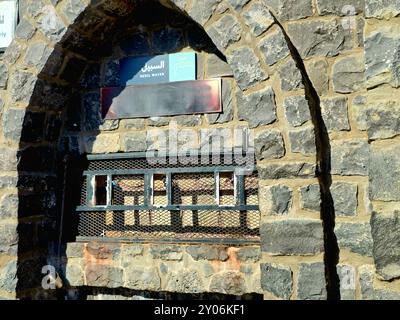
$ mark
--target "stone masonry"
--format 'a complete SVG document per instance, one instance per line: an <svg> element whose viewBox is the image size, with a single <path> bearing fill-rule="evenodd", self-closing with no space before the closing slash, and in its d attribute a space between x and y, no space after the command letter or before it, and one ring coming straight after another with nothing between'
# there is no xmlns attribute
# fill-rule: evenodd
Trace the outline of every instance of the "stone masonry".
<svg viewBox="0 0 400 320"><path fill-rule="evenodd" d="M400 126L400 8L398 0L352 0L344 1L310 0L293 1L281 0L156 0L152 1L104 0L21 0L19 21L14 40L0 58L0 299L49 299L55 297L54 290L42 289L42 266L55 265L65 289L82 290L89 287L187 294L209 293L230 295L261 294L266 299L399 299L400 295ZM61 214L63 177L59 173L65 155L145 151L166 148L149 141L149 132L155 129L167 130L175 123L179 133L178 146L196 150L210 141L206 130L221 131L245 128L253 135L259 174L259 198L261 219L260 244L248 246L189 244L75 242L68 238L58 252L59 225ZM197 79L222 78L223 113L217 114L114 120L102 121L99 104L99 87L119 86L119 60L124 57L152 55L186 51L197 51ZM242 143L233 138L225 146L231 147ZM342 8L347 5L353 6L350 14ZM185 135L189 128L192 136Z"/></svg>

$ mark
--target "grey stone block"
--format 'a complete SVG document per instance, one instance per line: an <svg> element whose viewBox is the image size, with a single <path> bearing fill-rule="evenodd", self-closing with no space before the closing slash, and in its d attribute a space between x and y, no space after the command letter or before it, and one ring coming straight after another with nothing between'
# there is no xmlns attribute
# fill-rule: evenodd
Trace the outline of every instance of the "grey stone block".
<svg viewBox="0 0 400 320"><path fill-rule="evenodd" d="M371 151L371 155L369 160L370 164L369 185L369 194L371 200L394 201L400 201L400 163L399 152L400 144L389 141L386 143L372 143Z"/></svg>
<svg viewBox="0 0 400 320"><path fill-rule="evenodd" d="M361 223L336 223L335 232L340 249L347 249L355 253L365 256L372 256L372 245L371 228L369 222L365 222Z"/></svg>
<svg viewBox="0 0 400 320"><path fill-rule="evenodd" d="M337 0L333 1L317 0L317 9L319 15L330 15L343 16L354 15L359 14L364 12L365 4L365 0L354 0L350 1L346 0ZM348 6L350 10L345 10ZM351 5L351 11L350 9Z"/></svg>
<svg viewBox="0 0 400 320"><path fill-rule="evenodd" d="M133 132L128 134L124 135L123 140L123 150L129 152L143 152L147 150L147 136L146 132Z"/></svg>
<svg viewBox="0 0 400 320"><path fill-rule="evenodd" d="M186 252L189 253L192 258L197 261L200 260L208 260L225 261L229 258L225 248L226 247L201 245L197 246L191 245L193 246L190 246L186 247Z"/></svg>
<svg viewBox="0 0 400 320"><path fill-rule="evenodd" d="M205 78L209 78L224 77L233 76L233 73L231 68L228 64L228 63L222 60L221 59L221 58L214 54L208 54L207 56L206 73L207 77Z"/></svg>
<svg viewBox="0 0 400 320"><path fill-rule="evenodd" d="M324 95L328 92L329 88L329 84L328 65L327 61L324 59L319 59L317 60L305 61L305 65L307 73L313 85L317 92L320 96Z"/></svg>
<svg viewBox="0 0 400 320"><path fill-rule="evenodd" d="M264 90L253 93L248 95L244 95L239 92L237 96L238 114L239 120L246 120L249 124L250 128L254 128L263 125L273 123L276 119L276 109L275 94L272 88L270 86Z"/></svg>
<svg viewBox="0 0 400 320"><path fill-rule="evenodd" d="M161 290L161 280L156 268L151 266L147 267L132 266L125 269L124 272L125 276L125 280L124 287L136 290L157 291Z"/></svg>
<svg viewBox="0 0 400 320"><path fill-rule="evenodd" d="M399 15L400 13L400 3L396 0L365 0L366 12L365 11L366 17L384 18L382 17L394 17Z"/></svg>
<svg viewBox="0 0 400 320"><path fill-rule="evenodd" d="M18 183L19 177L15 176L1 176L0 179L0 189L3 188L12 188L16 187ZM1 149L0 151L1 153ZM1 164L0 166L1 167Z"/></svg>
<svg viewBox="0 0 400 320"><path fill-rule="evenodd" d="M335 174L347 176L353 175L368 176L369 167L368 160L369 160L370 148L368 142L363 140L353 139L348 140L339 140L333 141L331 145L332 149L331 153L332 157L331 161L332 163L332 173Z"/></svg>
<svg viewBox="0 0 400 320"><path fill-rule="evenodd" d="M65 4L63 8L63 13L67 18L69 22L69 23L73 23L78 16L87 8L87 4L86 3L81 1L82 0L68 0Z"/></svg>
<svg viewBox="0 0 400 320"><path fill-rule="evenodd" d="M282 21L291 20L296 20L308 17L313 14L312 1L310 0L263 0L264 3L267 7L272 9L277 16L278 20Z"/></svg>
<svg viewBox="0 0 400 320"><path fill-rule="evenodd" d="M261 288L266 291L274 295L279 298L288 300L292 294L293 288L293 279L292 270L288 266L266 263L260 265L261 269Z"/></svg>
<svg viewBox="0 0 400 320"><path fill-rule="evenodd" d="M256 157L258 160L269 159L277 159L282 158L285 154L285 149L282 135L280 131L275 129L269 130L264 130L258 133L255 138L254 143L255 147Z"/></svg>
<svg viewBox="0 0 400 320"><path fill-rule="evenodd" d="M76 242L70 242L72 243L67 243L66 250L66 257L69 258L83 258L84 243Z"/></svg>
<svg viewBox="0 0 400 320"><path fill-rule="evenodd" d="M371 229L373 241L373 256L377 271L383 280L391 280L400 277L400 210L394 210L389 212L383 212L373 211L371 219Z"/></svg>
<svg viewBox="0 0 400 320"><path fill-rule="evenodd" d="M18 240L19 238L17 230L17 225L11 224L0 224L0 254L3 253L11 255L17 255L18 249Z"/></svg>
<svg viewBox="0 0 400 320"><path fill-rule="evenodd" d="M287 120L289 124L295 127L300 126L311 119L310 111L309 107L308 102L303 96L291 96L284 100L284 104L285 115Z"/></svg>
<svg viewBox="0 0 400 320"><path fill-rule="evenodd" d="M276 163L266 165L258 168L259 174L260 179L280 179L303 178L311 178L315 177L316 173L316 166L314 163L296 162L282 162Z"/></svg>
<svg viewBox="0 0 400 320"><path fill-rule="evenodd" d="M268 78L268 76L261 68L260 62L253 50L247 47L242 47L232 51L230 54L227 54L227 58L228 62L231 67L238 85L242 90L244 90L259 83Z"/></svg>
<svg viewBox="0 0 400 320"><path fill-rule="evenodd" d="M20 139L26 112L26 109L19 109L13 108L11 109L7 109L4 113L2 121L2 127L3 133L5 138L19 142Z"/></svg>
<svg viewBox="0 0 400 320"><path fill-rule="evenodd" d="M277 221L264 221L260 228L261 240L261 245L262 251L277 255L313 255L322 252L324 247L323 237L322 222L318 220L300 219L287 219L289 220Z"/></svg>
<svg viewBox="0 0 400 320"><path fill-rule="evenodd" d="M293 130L289 131L289 137L291 148L291 152L296 153L300 153L304 155L314 155L316 152L316 144L314 128L312 127L302 128L297 130Z"/></svg>
<svg viewBox="0 0 400 320"><path fill-rule="evenodd" d="M11 194L7 194L0 198L0 218L18 218L18 207L19 203L18 199L18 195Z"/></svg>
<svg viewBox="0 0 400 320"><path fill-rule="evenodd" d="M91 264L86 267L85 271L86 285L96 287L118 288L123 286L123 270L112 266L99 264Z"/></svg>
<svg viewBox="0 0 400 320"><path fill-rule="evenodd" d="M211 292L216 292L225 294L236 295L243 295L246 291L246 285L245 280L242 274L238 272L232 271L226 271L222 273L215 274L211 279L209 290Z"/></svg>
<svg viewBox="0 0 400 320"><path fill-rule="evenodd" d="M327 296L325 276L325 267L323 263L302 263L300 264L298 284L297 293L298 299L303 300L326 300Z"/></svg>
<svg viewBox="0 0 400 320"><path fill-rule="evenodd" d="M359 17L357 20L357 43L358 47L363 48L364 48L365 37L364 36L365 21L364 17Z"/></svg>
<svg viewBox="0 0 400 320"><path fill-rule="evenodd" d="M0 170L7 171L16 171L17 167L17 151L7 147L6 148L2 147L0 147Z"/></svg>
<svg viewBox="0 0 400 320"><path fill-rule="evenodd" d="M197 5L193 5L189 11L189 13L190 17L201 25L204 25L210 18L215 11L218 5L221 1L222 0L210 0L208 1L200 1L195 4Z"/></svg>
<svg viewBox="0 0 400 320"><path fill-rule="evenodd" d="M182 116L178 116L174 117L174 120L178 123L176 124L180 126L193 127L201 125L201 115L180 115Z"/></svg>
<svg viewBox="0 0 400 320"><path fill-rule="evenodd" d="M235 16L228 14L229 15L224 15L221 19L214 23L207 31L207 32L220 51L222 51L232 44L237 42L241 38L241 34L243 29L240 23Z"/></svg>
<svg viewBox="0 0 400 320"><path fill-rule="evenodd" d="M267 8L263 5L259 3L255 3L249 7L246 11L242 13L245 23L250 29L254 36L258 36L265 32L274 22L274 19Z"/></svg>
<svg viewBox="0 0 400 320"><path fill-rule="evenodd" d="M183 256L183 251L182 247L174 245L152 245L150 249L150 252L153 258L155 259L170 260L174 260L178 261L182 260Z"/></svg>
<svg viewBox="0 0 400 320"><path fill-rule="evenodd" d="M357 210L358 200L357 201L358 188L356 184L347 183L341 182L337 182L332 184L331 188L331 192L334 204L335 212L336 216L353 216L357 214Z"/></svg>
<svg viewBox="0 0 400 320"><path fill-rule="evenodd" d="M11 293L15 292L17 287L17 260L13 260L3 265L0 269L0 290Z"/></svg>
<svg viewBox="0 0 400 320"><path fill-rule="evenodd" d="M69 286L83 286L84 284L84 273L80 265L74 264L74 262L69 261L66 266L65 273L65 279Z"/></svg>
<svg viewBox="0 0 400 320"><path fill-rule="evenodd" d="M251 247L241 247L236 253L238 260L244 262L256 262L260 260L261 256L261 251L259 246L255 246Z"/></svg>
<svg viewBox="0 0 400 320"><path fill-rule="evenodd" d="M343 50L351 48L352 44L352 39L348 31L343 29L340 19L333 18L328 20L320 20L292 22L288 24L288 34L294 45L298 50L302 58L305 58L313 56L327 56L329 57L338 55Z"/></svg>
<svg viewBox="0 0 400 320"><path fill-rule="evenodd" d="M120 121L121 128L122 127L126 129L136 129L140 130L145 128L146 122L146 120L144 119L124 119Z"/></svg>
<svg viewBox="0 0 400 320"><path fill-rule="evenodd" d="M15 41L13 41L8 47L3 57L5 62L6 62L11 65L15 63L20 56L22 52L25 48L26 47L25 45L21 45Z"/></svg>
<svg viewBox="0 0 400 320"><path fill-rule="evenodd" d="M397 101L391 99L389 100L377 100L373 101L366 106L362 106L364 111L361 115L362 124L365 125L368 135L369 139L384 139L393 137L400 134L400 106Z"/></svg>
<svg viewBox="0 0 400 320"><path fill-rule="evenodd" d="M202 279L198 272L194 270L182 270L175 272L171 273L167 281L166 288L167 291L185 293L199 293L207 291L205 287Z"/></svg>
<svg viewBox="0 0 400 320"><path fill-rule="evenodd" d="M302 80L302 75L300 71L297 67L296 64L293 59L289 59L286 63L282 64L279 68L278 71L281 82L281 86L282 90L287 91L291 91L299 89L304 88L304 86Z"/></svg>
<svg viewBox="0 0 400 320"><path fill-rule="evenodd" d="M228 0L228 2L235 10L239 10L246 4L251 0Z"/></svg>
<svg viewBox="0 0 400 320"><path fill-rule="evenodd" d="M335 97L333 98L321 99L321 110L323 119L326 127L329 132L336 131L343 131L350 130L350 126L348 116L348 112L347 101L346 97Z"/></svg>
<svg viewBox="0 0 400 320"><path fill-rule="evenodd" d="M336 269L339 277L340 285L340 299L343 300L356 300L356 271L354 267L349 265L345 265L341 264L342 265L337 265Z"/></svg>
<svg viewBox="0 0 400 320"><path fill-rule="evenodd" d="M0 87L1 89L5 89L6 88L9 75L8 69L6 65L4 63L0 63Z"/></svg>
<svg viewBox="0 0 400 320"><path fill-rule="evenodd" d="M313 184L300 188L300 204L302 209L305 209L319 212L321 208L321 195L320 186L317 184Z"/></svg>
<svg viewBox="0 0 400 320"><path fill-rule="evenodd" d="M29 66L37 67L35 68L40 71L43 68L47 61L52 51L45 43L41 42L36 42L32 44L28 47L28 48L24 58L24 62Z"/></svg>
<svg viewBox="0 0 400 320"><path fill-rule="evenodd" d="M280 28L276 28L273 32L272 30L268 32L259 45L261 51L264 56L266 63L271 66L288 56L290 53L289 49L287 45L286 40L282 31Z"/></svg>
<svg viewBox="0 0 400 320"><path fill-rule="evenodd" d="M284 185L276 185L272 186L269 186L265 188L260 196L264 198L267 203L268 210L267 214L282 215L288 214L292 206L292 201L293 194L292 190L288 187Z"/></svg>
<svg viewBox="0 0 400 320"><path fill-rule="evenodd" d="M24 101L28 101L32 94L34 88L37 81L37 77L30 73L19 70L15 70L11 76L10 75L10 80L9 84L10 86L9 90L11 97L14 102Z"/></svg>
<svg viewBox="0 0 400 320"><path fill-rule="evenodd" d="M54 8L50 6L41 6L41 10L43 14L41 16L38 20L37 25L39 30L49 39L54 42L60 42L67 30L67 27L59 16ZM51 21L51 23L48 22Z"/></svg>
<svg viewBox="0 0 400 320"><path fill-rule="evenodd" d="M365 77L364 72L365 70L364 55L362 54L352 56L343 58L334 63L332 70L332 78L334 90L341 93L349 93L358 91L364 88L365 84Z"/></svg>

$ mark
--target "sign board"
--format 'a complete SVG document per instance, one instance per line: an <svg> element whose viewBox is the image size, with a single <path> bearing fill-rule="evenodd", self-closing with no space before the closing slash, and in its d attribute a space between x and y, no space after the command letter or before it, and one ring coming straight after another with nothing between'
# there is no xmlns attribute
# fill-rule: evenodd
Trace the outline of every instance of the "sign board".
<svg viewBox="0 0 400 320"><path fill-rule="evenodd" d="M17 24L18 11L18 7L17 0L6 0L4 1L0 1L0 50L4 51L10 44L14 36L15 29Z"/></svg>
<svg viewBox="0 0 400 320"><path fill-rule="evenodd" d="M184 53L167 54L165 55L141 57L129 57L120 60L120 72L121 86L139 84L148 84L184 81L196 80L196 56L194 52L182 52Z"/></svg>
<svg viewBox="0 0 400 320"><path fill-rule="evenodd" d="M156 84L152 85L138 85L122 87L101 88L101 99L102 115L104 119L113 119L178 115L222 112L221 101L221 79L213 79L209 80L187 81Z"/></svg>

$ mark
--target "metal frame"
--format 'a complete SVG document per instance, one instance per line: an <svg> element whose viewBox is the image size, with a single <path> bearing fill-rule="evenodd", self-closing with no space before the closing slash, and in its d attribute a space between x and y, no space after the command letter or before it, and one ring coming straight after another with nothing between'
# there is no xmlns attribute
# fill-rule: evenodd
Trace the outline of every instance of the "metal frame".
<svg viewBox="0 0 400 320"><path fill-rule="evenodd" d="M214 238L210 239L204 238L180 239L169 239L161 238L157 239L157 243L166 243L173 244L180 243L184 244L189 243L194 243L221 244L228 245L226 244L235 245L260 245L260 240L243 239L221 238ZM142 238L117 238L95 237L86 237L80 236L76 237L76 241L81 242L101 241L103 242L118 243L122 242L131 243L151 243L155 241L153 240Z"/></svg>
<svg viewBox="0 0 400 320"><path fill-rule="evenodd" d="M185 210L192 211L240 211L242 227L246 224L246 212L251 211L259 211L259 205L246 205L245 175L240 174L240 169L245 167L238 165L213 165L211 162L209 166L175 167L167 167L163 168L157 167L152 168L150 163L149 168L131 169L85 170L83 174L87 180L86 197L86 204L78 206L76 209L77 214L87 212L105 212L110 211L114 212L114 218L125 211L168 211L177 212ZM213 173L214 179L214 186L215 204L191 205L177 205L173 203L173 174L178 174L180 173ZM144 184L143 193L144 198L143 205L112 205L113 189L113 176L121 176L142 175ZM260 242L256 238L259 232L258 229L249 230L250 238L242 237L238 235L238 239L224 238L199 238L199 235L189 239L168 239L164 238L154 239L124 238L90 237L82 236L76 237L80 241L84 241L97 240L115 242L121 241L134 242L151 242L155 240L158 242L176 242L188 243L193 242L235 244L255 244ZM219 205L220 184L220 173L229 172L233 174L234 180L234 191L236 204L232 205ZM93 191L91 179L99 175L107 176L107 197L108 201L106 206L91 206ZM153 203L153 174L161 174L166 176L166 206L155 206ZM119 153L117 154L87 155L89 161L128 159L138 159L146 157L146 153ZM188 232L200 233L207 232L211 232L212 227L208 227L207 231L196 229ZM126 226L121 231L134 230L135 226ZM222 156L225 154L202 154L205 156ZM114 228L111 224L108 231L119 231L112 228ZM224 231L229 232L230 227L226 227ZM203 156L198 153L197 157ZM156 230L159 226L154 226Z"/></svg>
<svg viewBox="0 0 400 320"><path fill-rule="evenodd" d="M233 166L224 167L220 166L211 167L186 167L164 168L125 170L100 170L84 171L83 175L87 178L87 190L86 205L76 207L78 211L110 211L114 210L118 211L125 210L231 210L235 211L239 210L243 211L248 210L259 210L259 205L245 205L245 191L244 176L235 174L237 167ZM172 202L172 175L175 173L214 173L215 189L215 193L216 205L174 205ZM116 206L111 204L112 194L112 175L144 175L144 201L145 205L127 206ZM236 205L229 205L223 206L219 205L219 177L221 172L232 172L234 175L236 191L235 192ZM97 176L107 176L107 206L91 206L90 204L93 198L94 190L90 181ZM165 174L166 178L166 188L167 206L153 206L153 178L154 174Z"/></svg>

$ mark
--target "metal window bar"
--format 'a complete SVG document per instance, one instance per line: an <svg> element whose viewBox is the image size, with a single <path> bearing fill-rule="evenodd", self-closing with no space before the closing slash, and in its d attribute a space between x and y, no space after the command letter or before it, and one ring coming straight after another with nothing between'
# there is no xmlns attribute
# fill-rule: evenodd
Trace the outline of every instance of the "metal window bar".
<svg viewBox="0 0 400 320"><path fill-rule="evenodd" d="M145 164L143 158L134 156L128 158L126 154L120 154L114 158L108 156L88 156L89 168L84 173L84 183L82 187L81 203L76 210L79 218L78 227L78 239L89 239L97 238L128 241L193 242L244 243L259 243L259 228L260 216L258 202L258 178L256 170L250 175L243 175L234 170L244 164L234 163L227 165L200 165L180 167L176 165L163 167L149 163ZM107 175L107 206L92 205L96 186L91 183L99 175ZM156 203L154 194L160 189L165 196L164 202ZM118 162L117 169L113 169L112 162L121 160L125 161L123 169ZM164 176L163 187L159 180L156 187L154 179L155 174L158 178ZM140 161L140 166L134 163ZM133 164L134 169L128 169ZM104 161L108 162L106 167Z"/></svg>

